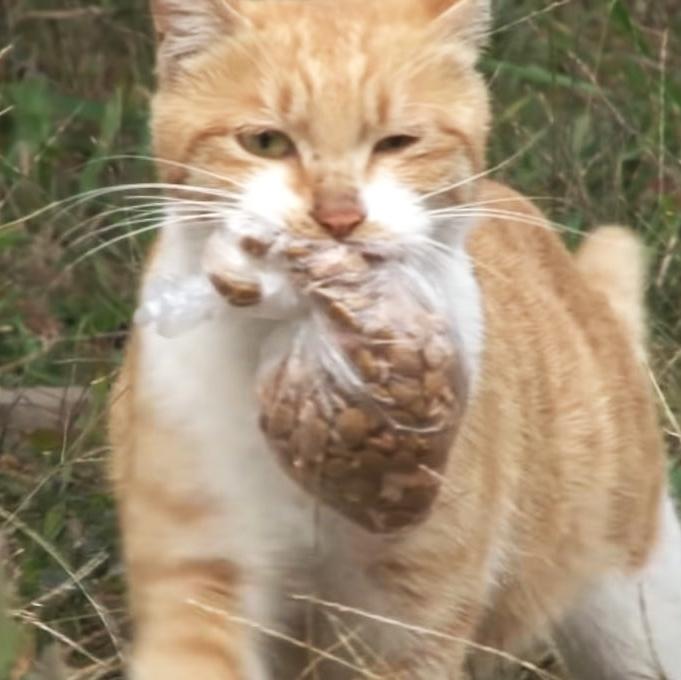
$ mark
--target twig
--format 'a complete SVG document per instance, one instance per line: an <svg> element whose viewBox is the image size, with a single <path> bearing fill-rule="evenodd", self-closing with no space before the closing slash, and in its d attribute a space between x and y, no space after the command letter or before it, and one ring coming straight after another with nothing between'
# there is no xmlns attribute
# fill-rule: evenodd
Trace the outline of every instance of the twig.
<svg viewBox="0 0 681 680"><path fill-rule="evenodd" d="M30 20L67 20L78 19L87 16L91 17L105 14L110 11L93 5L88 7L66 10L34 10L25 12L18 17L18 22Z"/></svg>
<svg viewBox="0 0 681 680"><path fill-rule="evenodd" d="M674 429L675 433L681 435L681 426L668 403L662 390L652 370L648 367L649 378L663 407L667 419Z"/></svg>
<svg viewBox="0 0 681 680"><path fill-rule="evenodd" d="M339 664L355 672L360 672L366 677L376 680L383 680L380 676L376 674L357 667L353 664L343 659L332 654L326 650L315 647L306 642L297 639L275 630L259 624L245 618L232 615L226 611L212 607L206 604L190 598L187 603L209 613L221 616L234 623L247 626L272 638L284 641L296 647L310 651L325 659Z"/></svg>
<svg viewBox="0 0 681 680"><path fill-rule="evenodd" d="M41 607L60 595L76 588L73 580L69 578L64 581L60 584L29 603L27 606L32 607ZM74 573L75 580L82 581L109 559L109 554L103 550L99 552L84 565Z"/></svg>
<svg viewBox="0 0 681 680"><path fill-rule="evenodd" d="M0 518L7 520L44 550L64 571L74 583L99 616L109 636L116 651L120 654L120 643L114 631L106 611L88 591L76 575L56 549L52 546L41 536L30 527L0 506Z"/></svg>
<svg viewBox="0 0 681 680"><path fill-rule="evenodd" d="M648 644L657 676L656 680L669 680L664 670L659 656L658 651L653 639L653 634L648 613L647 604L644 589L644 582L641 582L638 587L639 605L643 620L644 628Z"/></svg>
<svg viewBox="0 0 681 680"><path fill-rule="evenodd" d="M477 643L471 640L416 625L406 623L392 618L374 614L352 607L303 595L291 595L293 600L301 602L312 602L317 605L344 613L350 613L374 621L397 627L411 632L445 641L463 644L476 650L514 664L547 680L561 680L558 677L541 669L535 665L517 658L512 655L497 649Z"/></svg>
<svg viewBox="0 0 681 680"><path fill-rule="evenodd" d="M99 666L104 662L93 655L76 642L71 639L62 633L52 628L38 619L35 615L22 611L16 611L12 613L14 617L39 629L49 634L54 638Z"/></svg>

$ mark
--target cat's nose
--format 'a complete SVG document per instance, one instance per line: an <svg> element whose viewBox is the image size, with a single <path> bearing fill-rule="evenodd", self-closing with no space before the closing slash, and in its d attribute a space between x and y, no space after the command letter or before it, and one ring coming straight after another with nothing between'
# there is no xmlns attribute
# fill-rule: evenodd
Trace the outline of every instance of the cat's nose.
<svg viewBox="0 0 681 680"><path fill-rule="evenodd" d="M337 239L342 239L347 237L360 225L366 220L366 210L357 197L351 196L338 196L336 197L327 197L323 200L317 201L311 213L316 222Z"/></svg>

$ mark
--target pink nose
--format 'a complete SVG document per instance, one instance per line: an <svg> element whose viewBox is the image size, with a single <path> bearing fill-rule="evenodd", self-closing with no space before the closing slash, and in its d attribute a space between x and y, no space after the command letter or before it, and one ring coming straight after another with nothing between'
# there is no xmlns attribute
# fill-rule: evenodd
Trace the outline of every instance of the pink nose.
<svg viewBox="0 0 681 680"><path fill-rule="evenodd" d="M353 232L366 218L366 211L360 203L357 198L342 196L330 198L317 202L311 214L316 221L336 239L343 239Z"/></svg>

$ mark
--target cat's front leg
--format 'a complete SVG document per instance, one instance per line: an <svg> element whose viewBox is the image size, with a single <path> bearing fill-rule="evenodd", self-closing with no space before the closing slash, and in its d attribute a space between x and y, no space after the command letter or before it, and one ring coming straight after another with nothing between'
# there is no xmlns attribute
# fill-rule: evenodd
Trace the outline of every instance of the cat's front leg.
<svg viewBox="0 0 681 680"><path fill-rule="evenodd" d="M139 626L131 663L130 680L265 680L266 674L254 653L249 649L250 643L243 631L225 621L221 614L195 608L189 593L188 603L182 606L170 599L163 603L159 600L153 605L158 610Z"/></svg>
<svg viewBox="0 0 681 680"><path fill-rule="evenodd" d="M261 613L254 595L259 583L249 547L250 518L244 507L236 507L232 498L221 495L227 474L186 430L186 424L177 422L175 427L162 426L150 403L146 402L125 371L112 404L113 465L134 629L130 671L131 680L264 680L267 676L262 666L251 621Z"/></svg>
<svg viewBox="0 0 681 680"><path fill-rule="evenodd" d="M259 661L252 627L239 622L250 619L245 606L248 571L243 564L224 556L215 535L217 523L227 524L228 517L221 515L219 509L161 488L141 484L138 494L147 496L143 502L133 494L127 501L132 506L125 523L129 525L126 534L126 549L135 628L131 668L131 680L264 680L267 676ZM153 528L143 528L153 514Z"/></svg>

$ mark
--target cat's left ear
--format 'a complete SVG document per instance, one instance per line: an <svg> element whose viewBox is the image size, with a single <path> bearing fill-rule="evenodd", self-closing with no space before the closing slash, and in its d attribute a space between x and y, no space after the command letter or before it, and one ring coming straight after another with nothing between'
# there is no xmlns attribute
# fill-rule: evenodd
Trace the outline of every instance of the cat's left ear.
<svg viewBox="0 0 681 680"><path fill-rule="evenodd" d="M491 0L420 0L425 3L433 17L433 28L444 37L450 36L462 40L477 51L481 50L487 44L491 25Z"/></svg>
<svg viewBox="0 0 681 680"><path fill-rule="evenodd" d="M239 0L150 0L151 8L158 40L158 70L161 77L169 77L175 72L184 60L210 47L212 43L247 26L248 22L239 11Z"/></svg>

